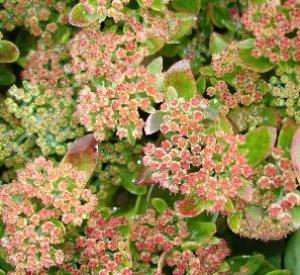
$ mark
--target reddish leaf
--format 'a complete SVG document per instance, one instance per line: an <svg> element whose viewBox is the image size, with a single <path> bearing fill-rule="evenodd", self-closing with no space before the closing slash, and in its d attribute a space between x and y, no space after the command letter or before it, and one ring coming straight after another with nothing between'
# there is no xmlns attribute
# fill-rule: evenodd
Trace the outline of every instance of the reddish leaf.
<svg viewBox="0 0 300 275"><path fill-rule="evenodd" d="M298 128L293 138L291 149L291 158L293 165L295 171L299 182L300 178L300 128Z"/></svg>
<svg viewBox="0 0 300 275"><path fill-rule="evenodd" d="M185 217L195 217L199 215L204 209L191 198L184 198L186 199L176 201L175 204L175 210L178 215Z"/></svg>
<svg viewBox="0 0 300 275"><path fill-rule="evenodd" d="M79 170L84 171L90 174L92 173L98 161L98 147L97 142L91 133L77 140L71 145L64 158L61 163L70 163Z"/></svg>

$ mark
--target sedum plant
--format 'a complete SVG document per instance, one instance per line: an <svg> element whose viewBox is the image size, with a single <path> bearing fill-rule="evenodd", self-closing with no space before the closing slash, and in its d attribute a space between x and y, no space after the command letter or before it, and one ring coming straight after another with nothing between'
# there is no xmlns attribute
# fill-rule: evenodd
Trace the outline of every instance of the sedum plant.
<svg viewBox="0 0 300 275"><path fill-rule="evenodd" d="M300 4L297 0L81 0L55 1L22 0L16 1L0 0L0 274L21 275L35 274L40 275L214 275L218 274L273 275L299 275L300 194L299 190L300 172L299 84L300 52L299 48Z"/></svg>

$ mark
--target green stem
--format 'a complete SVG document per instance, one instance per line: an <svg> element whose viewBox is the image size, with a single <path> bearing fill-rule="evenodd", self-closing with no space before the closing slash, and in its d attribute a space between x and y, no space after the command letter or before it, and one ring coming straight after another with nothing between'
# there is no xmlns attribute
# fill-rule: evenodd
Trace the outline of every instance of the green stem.
<svg viewBox="0 0 300 275"><path fill-rule="evenodd" d="M149 189L147 194L146 201L147 206L148 205L150 201L152 193L154 186L154 184L152 184Z"/></svg>

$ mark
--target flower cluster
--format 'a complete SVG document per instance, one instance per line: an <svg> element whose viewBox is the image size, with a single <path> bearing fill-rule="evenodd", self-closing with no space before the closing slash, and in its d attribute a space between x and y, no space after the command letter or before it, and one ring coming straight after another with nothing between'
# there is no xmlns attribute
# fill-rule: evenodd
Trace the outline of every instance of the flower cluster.
<svg viewBox="0 0 300 275"><path fill-rule="evenodd" d="M299 83L300 77L299 71L300 65L296 65L294 66L280 66L276 71L276 76L274 76L270 79L269 84L272 96L274 97L274 100L272 101L273 105L279 108L284 108L286 113L289 117L295 118L296 122L299 123L300 121L300 110L299 108L300 104L300 100L299 96L300 92L300 87Z"/></svg>
<svg viewBox="0 0 300 275"><path fill-rule="evenodd" d="M28 163L24 169L19 171L16 180L9 184L3 186L0 190L2 219L5 226L5 234L2 240L3 247L7 250L9 261L16 266L16 271L23 272L32 272L36 274L40 271L47 269L53 266L62 264L64 260L64 255L60 247L65 242L64 238L69 225L77 226L81 226L83 222L95 208L98 199L85 187L87 179L87 174L80 172L69 164L62 164L58 167L41 157L37 159L32 163Z"/></svg>
<svg viewBox="0 0 300 275"><path fill-rule="evenodd" d="M9 96L6 100L7 110L17 118L20 120L20 124L25 129L27 136L36 135L37 137L36 143L41 149L44 155L55 154L61 155L65 153L67 146L67 142L83 135L83 128L79 126L79 122L74 114L75 110L75 103L71 89L43 89L36 85L31 85L24 82L24 88L18 88L14 85L9 91Z"/></svg>
<svg viewBox="0 0 300 275"><path fill-rule="evenodd" d="M93 274L96 272L100 275L107 275L111 274L118 275L132 275L131 266L131 257L126 242L119 231L119 228L126 225L126 220L123 218L115 218L113 217L106 221L97 213L93 213L89 221L85 231L85 236L77 237L77 248L80 253L79 259L80 269L76 270L70 266L65 269L73 275L86 274Z"/></svg>
<svg viewBox="0 0 300 275"><path fill-rule="evenodd" d="M85 126L88 131L94 131L94 135L97 140L102 141L108 137L107 131L116 131L116 135L121 139L126 137L130 143L142 137L143 133L144 122L139 113L139 109L147 112L151 111L152 102L157 103L163 101L163 94L156 89L150 82L155 78L151 75L147 73L148 79L141 80L136 83L121 83L109 88L98 86L96 93L91 91L91 90L87 85L81 92L78 101L77 114L81 124Z"/></svg>
<svg viewBox="0 0 300 275"><path fill-rule="evenodd" d="M53 0L45 1L38 0L36 1L25 0L19 1L4 0L2 1L4 9L0 10L0 21L2 22L1 27L5 29L10 31L15 29L16 27L24 25L33 35L38 36L42 36L43 40L47 42L51 42L52 35L57 31L60 26L67 24L68 20L68 12L70 11L70 7L68 7L68 1Z"/></svg>
<svg viewBox="0 0 300 275"><path fill-rule="evenodd" d="M282 239L290 232L295 230L295 226L293 224L291 210L296 206L300 204L300 195L296 192L297 186L296 177L291 160L283 156L283 150L279 148L274 148L271 159L267 162L256 169L255 180L255 185L256 187L253 196L253 201L248 205L241 204L243 211L243 216L240 229L238 233L246 237L266 240ZM280 194L277 194L276 190L280 190Z"/></svg>
<svg viewBox="0 0 300 275"><path fill-rule="evenodd" d="M92 27L78 32L72 40L68 44L71 59L70 63L65 66L65 71L74 75L75 81L81 83L87 83L93 79L101 79L108 82L123 82L127 78L131 79L136 77L136 74L143 73L138 70L137 66L141 63L147 52L144 47L138 47L134 34L129 32L125 34L117 34L110 32L102 32Z"/></svg>
<svg viewBox="0 0 300 275"><path fill-rule="evenodd" d="M187 196L195 196L196 198L212 203L208 210L213 211L225 211L226 205L232 199L239 195L239 190L243 185L243 180L252 176L252 168L248 165L245 157L239 152L238 145L243 142L242 136L236 136L230 133L227 133L219 127L214 127L209 121L209 117L204 110L207 106L205 100L195 97L189 101L185 102L180 99L174 99L167 103L163 103L161 107L163 114L163 122L160 126L160 130L166 137L159 146L149 143L144 148L145 156L143 160L145 166L149 167L152 171L152 180L157 183L175 193L179 192ZM218 125L217 120L213 124Z"/></svg>
<svg viewBox="0 0 300 275"><path fill-rule="evenodd" d="M299 49L300 41L299 31L300 21L300 7L298 1L290 0L281 5L280 6L280 1L268 1L264 4L253 4L249 6L246 12L242 16L241 21L247 30L253 33L255 40L255 45L252 51L252 55L255 57L263 56L268 58L271 62L276 64L281 61L285 62L289 60L300 61L300 53Z"/></svg>
<svg viewBox="0 0 300 275"><path fill-rule="evenodd" d="M67 87L71 85L69 77L65 72L64 68L64 64L69 61L69 54L65 46L58 46L60 47L45 48L39 47L36 51L29 53L31 54L27 57L27 61L26 68L22 71L22 76L24 80L28 80L31 84L35 84L40 86L43 88L48 88L52 89L57 88Z"/></svg>
<svg viewBox="0 0 300 275"><path fill-rule="evenodd" d="M234 82L236 91L237 92L231 93L229 88L225 81L218 81L215 86L208 87L206 92L209 97L214 97L219 99L224 106L221 106L219 109L220 114L225 115L227 114L229 110L238 107L238 104L242 104L246 106L256 103L260 102L262 100L263 96L261 92L258 89L256 81L258 76L254 73L245 74L243 73L236 75Z"/></svg>
<svg viewBox="0 0 300 275"><path fill-rule="evenodd" d="M223 261L229 255L229 250L225 241L221 240L216 244L205 243L205 244L196 246L196 249L181 249L185 242L189 240L190 234L187 222L183 219L175 215L174 211L168 208L161 215L157 215L156 211L150 208L145 213L141 215L134 221L131 233L130 238L138 252L137 259L141 264L132 267L136 270L136 274L142 274L147 270L158 275L162 274L163 268L167 266L172 269L172 274L176 275L191 274L212 274L218 271ZM155 270L152 265L156 266Z"/></svg>

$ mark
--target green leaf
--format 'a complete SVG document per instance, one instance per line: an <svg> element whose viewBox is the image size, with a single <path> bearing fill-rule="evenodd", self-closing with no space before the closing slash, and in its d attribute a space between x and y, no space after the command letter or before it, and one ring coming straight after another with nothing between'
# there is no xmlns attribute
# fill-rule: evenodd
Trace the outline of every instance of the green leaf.
<svg viewBox="0 0 300 275"><path fill-rule="evenodd" d="M16 45L9 41L5 40L0 40L0 63L10 63L14 62L18 59L19 55L19 51Z"/></svg>
<svg viewBox="0 0 300 275"><path fill-rule="evenodd" d="M283 125L280 131L278 139L278 147L282 148L285 152L285 156L288 157L290 156L291 147L292 145L292 141L297 129L297 127L296 123L292 120L287 120Z"/></svg>
<svg viewBox="0 0 300 275"><path fill-rule="evenodd" d="M201 221L190 219L192 220L188 220L188 227L189 231L191 234L189 240L192 241L193 241L199 244L202 244L210 240L216 232L216 226L214 223L206 222L199 222Z"/></svg>
<svg viewBox="0 0 300 275"><path fill-rule="evenodd" d="M240 228L242 217L242 213L233 213L235 214L230 214L227 219L227 222L229 227L234 233L238 233L238 232Z"/></svg>
<svg viewBox="0 0 300 275"><path fill-rule="evenodd" d="M247 39L247 40L241 41L239 44L240 50L240 54L239 54L241 61L241 66L247 69L252 70L259 73L264 73L269 71L274 68L274 65L270 62L268 58L262 57L256 58L252 56L251 52L253 48L254 39Z"/></svg>
<svg viewBox="0 0 300 275"><path fill-rule="evenodd" d="M201 7L201 0L172 0L171 3L172 8L177 11L184 12L192 13L197 14L199 11Z"/></svg>
<svg viewBox="0 0 300 275"><path fill-rule="evenodd" d="M252 256L245 255L243 256L237 256L232 258L228 261L230 268L231 271L235 273L232 274L239 274L256 275L254 274L260 275L264 275L267 273L265 272L261 273L261 269L269 271L273 269L271 267L270 269L270 264L266 262L265 257L261 254L256 254Z"/></svg>
<svg viewBox="0 0 300 275"><path fill-rule="evenodd" d="M194 16L188 13L177 13L175 14L176 18L180 19L180 22L178 27L178 31L174 34L173 38L174 42L176 42L181 38L191 31L192 27L195 25L196 21L197 18Z"/></svg>
<svg viewBox="0 0 300 275"><path fill-rule="evenodd" d="M267 275L291 275L291 272L288 270L276 270L274 271L272 271L265 274Z"/></svg>
<svg viewBox="0 0 300 275"><path fill-rule="evenodd" d="M4 67L0 67L0 86L7 86L13 84L16 80L16 78L14 74L9 70Z"/></svg>
<svg viewBox="0 0 300 275"><path fill-rule="evenodd" d="M160 198L152 198L151 201L151 203L157 212L160 214L164 213L165 211L168 207L167 203L162 199Z"/></svg>
<svg viewBox="0 0 300 275"><path fill-rule="evenodd" d="M300 230L298 230L289 240L287 244L286 251L284 259L284 267L292 272L293 275L300 275Z"/></svg>
<svg viewBox="0 0 300 275"><path fill-rule="evenodd" d="M147 67L148 71L153 75L155 76L160 73L162 72L163 68L163 61L162 57L159 57L153 60L152 61Z"/></svg>
<svg viewBox="0 0 300 275"><path fill-rule="evenodd" d="M164 46L164 40L157 37L148 37L148 38L145 42L146 46L147 46L149 51L149 55L155 54L158 51Z"/></svg>
<svg viewBox="0 0 300 275"><path fill-rule="evenodd" d="M265 160L270 154L275 144L277 132L276 133L276 128L268 126L261 126L251 131L246 134L246 139L245 143L239 146L241 150L246 152L246 156L249 164L254 166L258 165L261 161Z"/></svg>
<svg viewBox="0 0 300 275"><path fill-rule="evenodd" d="M137 185L135 182L136 178L136 174L135 176L134 173L129 172L127 168L128 167L121 167L119 168L120 174L120 176L122 180L121 183L122 187L132 194L137 195L145 195L147 192L147 188L144 186Z"/></svg>
<svg viewBox="0 0 300 275"><path fill-rule="evenodd" d="M177 92L179 97L183 97L186 101L192 98L196 95L197 91L196 82L193 75L192 71L190 67L190 64L188 60L181 60L173 65L165 74L164 85L164 89L166 92L169 86L170 88L170 86L175 88Z"/></svg>
<svg viewBox="0 0 300 275"><path fill-rule="evenodd" d="M0 271L0 275L5 275L6 274L1 268Z"/></svg>
<svg viewBox="0 0 300 275"><path fill-rule="evenodd" d="M71 25L79 27L84 27L89 25L95 21L98 20L101 22L106 18L106 15L101 15L101 16L97 14L89 14L85 7L82 3L77 3L72 9L69 15L69 21Z"/></svg>
<svg viewBox="0 0 300 275"><path fill-rule="evenodd" d="M297 229L300 227L300 206L297 206L293 207L291 211L292 219L293 226Z"/></svg>
<svg viewBox="0 0 300 275"><path fill-rule="evenodd" d="M200 76L200 78L199 76L196 82L197 92L201 94L205 94L204 93L206 90L206 79Z"/></svg>
<svg viewBox="0 0 300 275"><path fill-rule="evenodd" d="M171 86L169 87L168 87L166 92L165 99L166 102L170 102L172 99L176 99L178 98L178 94L175 88Z"/></svg>
<svg viewBox="0 0 300 275"><path fill-rule="evenodd" d="M60 163L71 163L74 168L75 166L78 170L86 172L90 175L91 175L98 161L99 156L98 155L98 146L97 142L91 133L79 139L72 143L63 159Z"/></svg>
<svg viewBox="0 0 300 275"><path fill-rule="evenodd" d="M229 39L224 35L219 34L215 32L211 34L209 44L209 50L211 54L215 54L219 53L225 48L226 48L229 43Z"/></svg>

